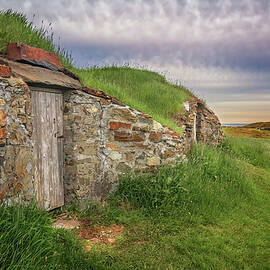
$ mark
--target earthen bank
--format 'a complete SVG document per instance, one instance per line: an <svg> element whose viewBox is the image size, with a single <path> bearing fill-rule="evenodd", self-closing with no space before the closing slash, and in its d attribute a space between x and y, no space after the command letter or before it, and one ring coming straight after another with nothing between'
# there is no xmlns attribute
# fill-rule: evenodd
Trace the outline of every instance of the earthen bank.
<svg viewBox="0 0 270 270"><path fill-rule="evenodd" d="M224 138L219 120L211 110L201 101L195 97L185 102L185 111L177 118L177 123L183 130L183 134L179 134L155 121L151 116L131 108L103 92L81 86L75 75L53 62L40 61L33 56L29 61L26 54L26 59L20 59L21 55L17 55L15 61L0 58L0 200L8 202L21 199L29 201L36 198L40 206L49 209L53 209L76 200L83 202L103 200L112 191L117 187L118 177L130 171L148 171L161 165L186 159L189 148L192 142L197 141L216 145Z"/></svg>

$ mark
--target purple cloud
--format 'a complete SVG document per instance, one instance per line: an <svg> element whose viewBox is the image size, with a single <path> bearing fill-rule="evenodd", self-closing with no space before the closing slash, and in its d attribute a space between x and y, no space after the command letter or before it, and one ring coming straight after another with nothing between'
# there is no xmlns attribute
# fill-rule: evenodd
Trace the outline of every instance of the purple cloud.
<svg viewBox="0 0 270 270"><path fill-rule="evenodd" d="M27 14L30 20L35 13L34 23L40 26L42 19L45 25L52 23L55 35L61 37L60 44L73 53L75 63L79 66L130 61L151 66L161 71L169 70L174 77L181 80L184 84L193 89L198 89L199 94L206 97L213 104L218 105L221 100L237 98L241 95L253 103L255 91L260 98L257 102L269 98L270 86L270 1L266 0L229 0L225 1L203 0L113 0L82 0L78 1L72 0L41 1L35 0L0 0L1 9L10 8Z"/></svg>

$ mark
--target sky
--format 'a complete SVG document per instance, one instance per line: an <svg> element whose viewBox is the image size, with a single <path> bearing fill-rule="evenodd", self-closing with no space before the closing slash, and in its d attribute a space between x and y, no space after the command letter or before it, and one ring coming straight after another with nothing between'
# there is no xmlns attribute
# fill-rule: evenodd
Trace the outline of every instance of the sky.
<svg viewBox="0 0 270 270"><path fill-rule="evenodd" d="M72 53L75 65L81 67L91 66L130 63L135 66L145 67L163 74L170 80L180 83L188 88L205 101L216 113L222 123L246 123L262 121L270 121L270 0L140 0L0 0L0 9L11 9L22 12L37 26L47 26L51 23L56 41L64 48Z"/></svg>

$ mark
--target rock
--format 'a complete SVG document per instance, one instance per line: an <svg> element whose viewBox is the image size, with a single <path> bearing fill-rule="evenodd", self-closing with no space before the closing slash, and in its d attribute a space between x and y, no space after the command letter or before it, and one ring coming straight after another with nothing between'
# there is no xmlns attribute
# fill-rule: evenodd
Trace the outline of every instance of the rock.
<svg viewBox="0 0 270 270"><path fill-rule="evenodd" d="M6 138L6 132L5 128L0 128L0 139L2 139Z"/></svg>
<svg viewBox="0 0 270 270"><path fill-rule="evenodd" d="M2 127L6 125L7 122L6 117L7 116L6 111L1 109L0 112L0 126L2 126Z"/></svg>
<svg viewBox="0 0 270 270"><path fill-rule="evenodd" d="M150 141L155 142L161 142L162 138L162 134L161 132L157 132L151 131L149 135L149 137Z"/></svg>
<svg viewBox="0 0 270 270"><path fill-rule="evenodd" d="M106 149L111 150L119 151L121 149L119 147L113 144L109 144L105 146Z"/></svg>
<svg viewBox="0 0 270 270"><path fill-rule="evenodd" d="M175 157L176 153L172 151L169 150L165 151L165 153L161 156L164 158L170 158Z"/></svg>
<svg viewBox="0 0 270 270"><path fill-rule="evenodd" d="M135 122L136 120L136 114L131 111L131 110L127 108L123 108L117 107L113 109L112 118L119 119L117 120L122 120L130 122Z"/></svg>
<svg viewBox="0 0 270 270"><path fill-rule="evenodd" d="M132 133L133 141L136 142L140 142L144 141L144 138L145 136L141 134L141 136L139 133L135 132Z"/></svg>
<svg viewBox="0 0 270 270"><path fill-rule="evenodd" d="M151 158L147 158L146 163L148 166L156 166L160 165L160 158L158 157L149 157Z"/></svg>
<svg viewBox="0 0 270 270"><path fill-rule="evenodd" d="M116 151L111 151L111 152L108 156L110 159L115 160L120 160L122 158L122 154Z"/></svg>
<svg viewBox="0 0 270 270"><path fill-rule="evenodd" d="M184 106L187 112L190 110L190 107L188 102L184 102Z"/></svg>
<svg viewBox="0 0 270 270"><path fill-rule="evenodd" d="M124 162L120 162L117 167L116 169L121 172L124 173L126 173L132 170L133 169Z"/></svg>
<svg viewBox="0 0 270 270"><path fill-rule="evenodd" d="M32 86L48 88L57 89L80 89L81 87L80 82L66 75L61 72L58 72L39 67L29 65L21 63L5 60L8 64L11 69L13 74L17 77L21 77L28 85Z"/></svg>
<svg viewBox="0 0 270 270"><path fill-rule="evenodd" d="M145 124L136 123L136 126L133 126L132 129L133 131L137 131L148 132L150 128L149 125Z"/></svg>
<svg viewBox="0 0 270 270"><path fill-rule="evenodd" d="M17 156L16 157L15 162L15 166L16 174L17 174L20 179L21 177L21 179L25 177L27 173L27 164L30 158L30 154L28 150L25 148L21 148L21 149Z"/></svg>
<svg viewBox="0 0 270 270"><path fill-rule="evenodd" d="M60 219L56 221L52 224L53 229L54 228L59 228L67 230L70 230L78 228L82 225L81 224L78 220L71 219L69 220Z"/></svg>
<svg viewBox="0 0 270 270"><path fill-rule="evenodd" d="M3 201L8 191L8 185L5 185L4 187L0 189L0 201Z"/></svg>
<svg viewBox="0 0 270 270"><path fill-rule="evenodd" d="M163 127L160 123L154 120L153 123L153 130L161 130Z"/></svg>

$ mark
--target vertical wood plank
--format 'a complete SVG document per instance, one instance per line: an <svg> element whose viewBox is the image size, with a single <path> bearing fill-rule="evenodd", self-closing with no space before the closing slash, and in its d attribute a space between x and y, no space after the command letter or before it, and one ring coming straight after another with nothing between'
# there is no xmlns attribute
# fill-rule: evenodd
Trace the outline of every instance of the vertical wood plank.
<svg viewBox="0 0 270 270"><path fill-rule="evenodd" d="M38 92L33 91L31 97L32 95L32 110L33 130L32 138L33 140L33 157L34 177L34 184L36 192L36 198L38 206L42 208L43 207L41 197L42 199L40 184L40 162L41 164L40 155L40 151L38 142L39 140L39 131L38 127L39 121L38 117L39 113L38 109L39 107L37 101L38 103L39 97L39 92Z"/></svg>
<svg viewBox="0 0 270 270"><path fill-rule="evenodd" d="M57 152L58 157L59 167L59 189L57 201L61 204L64 205L64 189L63 178L64 166L64 162L63 135L63 95L61 94L56 94L56 109L57 125L56 130L57 128L57 142L58 148L57 146L58 154Z"/></svg>
<svg viewBox="0 0 270 270"><path fill-rule="evenodd" d="M49 116L50 130L51 134L50 135L50 149L49 168L49 172L50 178L48 179L50 182L50 206L52 209L55 205L56 194L58 191L57 180L58 182L58 176L56 173L56 167L58 167L58 157L55 156L55 152L57 145L55 144L56 138L55 139L56 133L55 125L56 119L56 115L55 117L56 112L55 107L55 94L53 93L49 93L47 94L50 98L50 104L48 108L49 111L47 112Z"/></svg>
<svg viewBox="0 0 270 270"><path fill-rule="evenodd" d="M33 122L33 136L34 158L34 176L36 185L38 206L47 209L52 209L64 205L63 174L63 145L62 141L63 129L63 98L62 94L50 92L37 91L33 91L32 100Z"/></svg>
<svg viewBox="0 0 270 270"><path fill-rule="evenodd" d="M50 102L50 98L49 93L44 92L40 92L41 112L41 128L42 126L41 133L41 142L42 150L41 148L42 156L42 163L43 183L44 187L43 194L44 208L46 209L50 209L50 195L51 189L50 182L51 184L50 177L51 179L50 170L50 166L49 166L51 155L51 136L50 116L48 107Z"/></svg>

